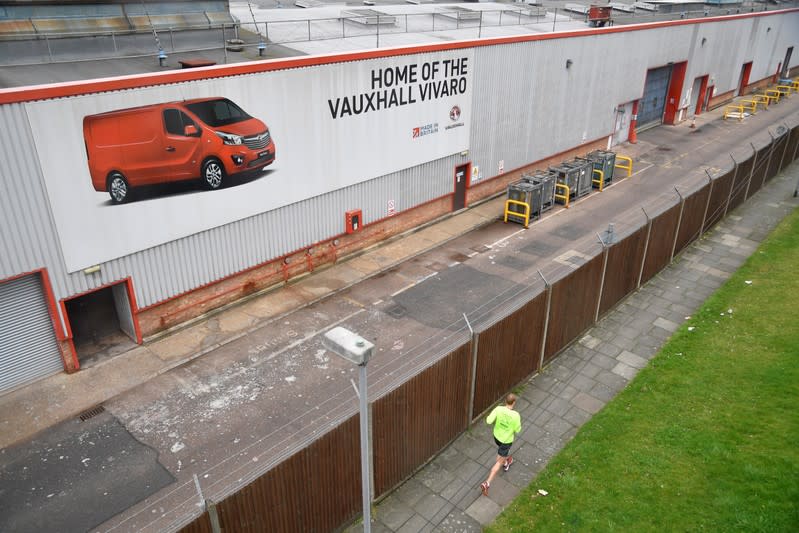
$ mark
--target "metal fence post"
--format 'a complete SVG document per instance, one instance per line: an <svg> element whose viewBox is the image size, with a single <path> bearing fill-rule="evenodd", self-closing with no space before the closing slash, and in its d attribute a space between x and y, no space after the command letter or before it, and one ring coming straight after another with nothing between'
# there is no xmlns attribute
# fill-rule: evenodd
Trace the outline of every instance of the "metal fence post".
<svg viewBox="0 0 799 533"><path fill-rule="evenodd" d="M480 11L479 19L478 34L478 38L481 38L482 28L482 23L483 13L484 12Z"/></svg>
<svg viewBox="0 0 799 533"><path fill-rule="evenodd" d="M784 160L787 150L789 143L791 133L791 129L786 125L788 124L783 123L786 128L786 133L784 134L785 138L785 145L783 149L783 152L781 156L779 165L778 169L780 172L783 168Z"/></svg>
<svg viewBox="0 0 799 533"><path fill-rule="evenodd" d="M647 220L647 232L643 254L637 282L636 286L637 290L639 287L640 289L643 272L645 265L647 257L648 250L653 222L646 211L642 205L640 210L642 210Z"/></svg>
<svg viewBox="0 0 799 533"><path fill-rule="evenodd" d="M49 38L47 34L45 34L45 39L47 47L48 52L48 56L51 63L53 60L52 53L50 45Z"/></svg>
<svg viewBox="0 0 799 533"><path fill-rule="evenodd" d="M705 224L707 220L707 213L709 208L709 204L712 197L713 190L715 182L709 172L705 170L706 173L710 182L708 197L705 208L701 225L699 234L697 235L697 239L704 233L705 229Z"/></svg>
<svg viewBox="0 0 799 533"><path fill-rule="evenodd" d="M380 16L378 13L377 17L376 32L376 48L379 48L379 38L380 20Z"/></svg>
<svg viewBox="0 0 799 533"><path fill-rule="evenodd" d="M311 21L309 18L307 21L307 27L308 41L311 41Z"/></svg>
<svg viewBox="0 0 799 533"><path fill-rule="evenodd" d="M169 28L170 40L172 52L176 51L175 50L174 39L173 32L173 28L170 26Z"/></svg>
<svg viewBox="0 0 799 533"><path fill-rule="evenodd" d="M755 168L757 164L757 159L758 152L753 143L750 142L750 146L752 147L754 152L752 168L750 172L749 178L747 184L746 190L744 196L744 201L748 199L749 188L750 188L752 177L753 177Z"/></svg>
<svg viewBox="0 0 799 533"><path fill-rule="evenodd" d="M734 165L732 180L728 197L722 217L726 217L731 201L732 196L733 194L733 190L735 183L739 166L736 161ZM748 184L747 186L747 192L748 190Z"/></svg>
<svg viewBox="0 0 799 533"><path fill-rule="evenodd" d="M594 324L598 321L602 298L603 292L610 247L608 244L612 244L612 234L611 232L613 223L611 223L608 230L610 243L606 244L598 233L596 234L603 249L603 261L602 272L595 311Z"/></svg>
<svg viewBox="0 0 799 533"><path fill-rule="evenodd" d="M552 287L546 279L540 269L538 272L545 284L545 289L547 293L545 308L545 319L542 337L539 362L537 370L539 371L543 368L543 364L545 356L546 341L547 337L551 310Z"/></svg>
<svg viewBox="0 0 799 533"><path fill-rule="evenodd" d="M212 533L223 533L220 525L218 513L216 508L216 504L211 500L206 500L205 504L206 506L206 510L209 515L209 520L211 527Z"/></svg>
<svg viewBox="0 0 799 533"><path fill-rule="evenodd" d="M111 32L112 41L114 49L115 54L118 53L118 49L117 44L115 37L115 33L113 32Z"/></svg>
<svg viewBox="0 0 799 533"><path fill-rule="evenodd" d="M677 193L680 200L680 211L678 217L677 225L670 255L669 262L673 261L680 229L685 203L685 199L675 185L674 189Z"/></svg>
<svg viewBox="0 0 799 533"><path fill-rule="evenodd" d="M555 27L557 16L557 8L555 8L553 19L553 27L552 31L554 32L555 31Z"/></svg>
<svg viewBox="0 0 799 533"><path fill-rule="evenodd" d="M474 414L474 405L476 389L477 373L478 354L479 334L475 333L465 313L463 313L464 320L465 320L470 332L472 343L471 358L472 356L470 393L468 407L468 419L470 425L473 420Z"/></svg>
<svg viewBox="0 0 799 533"><path fill-rule="evenodd" d="M226 41L225 26L223 23L221 27L222 31L222 45L224 53L224 60L225 64L228 62L227 45Z"/></svg>

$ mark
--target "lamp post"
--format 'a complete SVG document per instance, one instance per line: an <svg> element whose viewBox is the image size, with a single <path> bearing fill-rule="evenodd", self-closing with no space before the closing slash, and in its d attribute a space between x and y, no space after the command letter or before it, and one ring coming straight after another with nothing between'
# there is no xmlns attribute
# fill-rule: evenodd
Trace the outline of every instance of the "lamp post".
<svg viewBox="0 0 799 533"><path fill-rule="evenodd" d="M372 355L374 345L353 332L339 326L325 333L323 339L323 347L359 366L359 380L360 432L362 488L363 522L365 533L371 533L371 497L368 455L368 423L367 400L367 379L366 366Z"/></svg>

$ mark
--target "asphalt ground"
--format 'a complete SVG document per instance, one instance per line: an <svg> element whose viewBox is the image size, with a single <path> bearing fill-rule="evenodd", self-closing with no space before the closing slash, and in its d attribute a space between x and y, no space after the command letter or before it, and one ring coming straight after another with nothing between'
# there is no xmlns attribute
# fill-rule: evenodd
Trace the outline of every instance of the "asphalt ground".
<svg viewBox="0 0 799 533"><path fill-rule="evenodd" d="M501 199L492 200L390 242L278 290L227 309L72 376L57 375L0 398L0 426L4 448L0 456L0 476L13 482L5 521L32 525L34 531L62 530L64 523L45 524L25 513L45 501L59 509L80 508L70 525L108 531L163 531L173 529L198 512L199 488L204 497L218 501L264 472L357 410L354 367L323 349L319 334L341 324L376 343L376 354L369 366L370 399L378 397L437 359L469 334L464 314L474 326L499 316L542 283L538 271L551 278L579 263L599 245L597 235L612 222L619 237L642 220L642 205L651 212L675 198L675 186L686 192L706 181L705 172L731 166L730 152L740 161L751 153L750 141L761 147L769 141L768 130L797 119L797 96L741 122L719 120L720 110L700 116L694 129L686 125L655 128L641 134L637 145L620 146L618 152L635 157L635 174L576 202L568 209L557 208L525 231L520 225L495 222L501 211ZM107 442L91 457L78 435L86 432L76 421L52 428L53 421L63 421L101 401L105 408ZM36 468L58 443L69 450L69 469ZM110 505L97 496L100 487L114 495L130 478L133 489ZM26 471L36 472L36 490L23 490ZM114 466L137 474L108 474L108 457L114 457ZM656 347L640 348L640 357L651 357Z"/></svg>

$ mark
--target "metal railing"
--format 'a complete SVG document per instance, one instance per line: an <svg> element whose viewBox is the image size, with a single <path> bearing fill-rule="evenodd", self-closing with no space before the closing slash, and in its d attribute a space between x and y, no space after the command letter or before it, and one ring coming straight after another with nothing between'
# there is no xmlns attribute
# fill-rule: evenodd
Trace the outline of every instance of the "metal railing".
<svg viewBox="0 0 799 533"><path fill-rule="evenodd" d="M241 40L235 52L244 51L243 60L268 55L268 46L338 39L361 39L365 47L385 45L393 34L455 32L463 39L482 38L487 29L511 26L532 26L536 32L553 32L583 22L584 17L571 15L562 7L551 10L534 7L472 11L450 10L401 14L371 13L367 15L343 12L341 16L333 18L308 18L292 20L266 20L246 22L175 27L155 24L150 28L116 31L13 34L0 37L0 66L28 65L67 62L148 57L157 57L159 53L152 40L153 29L164 35L162 46L166 53L222 52L224 56L219 61L230 62L230 39ZM799 5L799 0L793 2L774 5L765 4L746 7L706 7L702 10L662 13L633 9L631 13L614 13L615 24L625 24L698 18L783 9ZM60 41L55 49L50 43Z"/></svg>

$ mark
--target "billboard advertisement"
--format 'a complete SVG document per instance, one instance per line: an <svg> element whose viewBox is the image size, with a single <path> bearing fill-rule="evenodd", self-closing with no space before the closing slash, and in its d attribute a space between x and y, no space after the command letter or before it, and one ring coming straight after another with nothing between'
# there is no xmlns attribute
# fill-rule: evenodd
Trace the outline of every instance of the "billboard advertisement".
<svg viewBox="0 0 799 533"><path fill-rule="evenodd" d="M72 272L199 232L466 150L470 134L473 54L469 49L374 59L180 83L25 104L67 269Z"/></svg>

